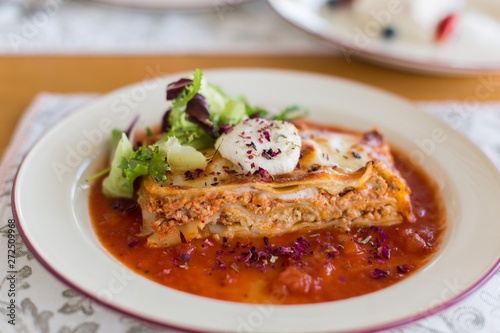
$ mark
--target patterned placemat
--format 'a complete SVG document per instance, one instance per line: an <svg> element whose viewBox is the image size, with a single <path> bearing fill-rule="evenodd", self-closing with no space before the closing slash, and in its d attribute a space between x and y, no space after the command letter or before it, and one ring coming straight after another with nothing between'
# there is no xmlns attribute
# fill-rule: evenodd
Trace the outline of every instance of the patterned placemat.
<svg viewBox="0 0 500 333"><path fill-rule="evenodd" d="M8 249L9 229L12 229L11 194L12 183L17 169L23 158L36 141L41 137L48 128L74 110L96 98L97 94L59 94L43 93L38 96L23 116L7 149L0 167L0 253L2 253L0 277L0 332L53 332L62 333L125 332L130 333L177 332L152 325L126 316L104 307L81 295L58 280L42 267L29 252L17 233L14 238L16 247L15 260L16 277L15 286L15 298L8 294L12 291L7 257ZM500 273L497 273L482 287L464 300L442 312L409 325L390 331L405 333L421 332L446 333L469 332L500 332ZM465 134L483 150L500 169L500 103L478 103L472 108L463 103L451 101L417 103L421 109L440 118L449 125ZM457 281L445 281L441 295L436 295L436 300L457 293ZM15 325L9 324L9 306L11 298L15 300ZM401 302L411 302L411 300L401 300Z"/></svg>

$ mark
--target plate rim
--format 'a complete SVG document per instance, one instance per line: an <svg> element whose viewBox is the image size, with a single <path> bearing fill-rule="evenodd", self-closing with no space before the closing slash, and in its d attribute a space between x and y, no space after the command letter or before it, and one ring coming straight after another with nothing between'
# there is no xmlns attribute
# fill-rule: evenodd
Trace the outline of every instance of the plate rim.
<svg viewBox="0 0 500 333"><path fill-rule="evenodd" d="M202 332L201 330L191 329L173 324L159 321L136 314L120 307L111 302L107 302L95 296L88 292L82 287L69 280L60 273L49 263L42 256L36 249L26 234L20 221L17 208L17 204L15 200L17 190L16 189L22 167L32 151L40 144L38 142L30 148L20 164L15 176L12 187L11 199L13 216L16 221L16 227L24 243L30 251L42 265L53 275L61 281L73 288L92 300L104 306L129 316L168 328L172 328L187 332ZM398 320L392 321L388 323L372 327L359 329L350 330L347 332L354 332L358 333L367 332L376 332L381 330L394 328L411 323L439 312L452 306L464 299L485 284L500 268L500 256L494 265L482 276L475 283L471 285L462 292L442 304ZM344 81L356 86L371 90L412 105L416 109L413 103L394 93L367 84L344 78L331 75L306 71L268 68L229 68L216 68L207 70L206 73L226 73L236 71L246 71L255 72L260 71L275 73L286 73L296 75L305 75L309 77L319 77L339 81ZM72 112L69 116L82 112L87 108L96 105L117 92L127 90L145 81L138 81L106 93L85 105ZM48 135L59 123L64 122L67 117L63 117L56 124L52 126L44 133L42 137ZM489 167L493 167L498 173L498 169L494 167L491 161L478 147L474 145L477 151L484 156L489 163ZM457 131L447 125L444 126L471 142L464 134ZM171 77L185 74L188 72L182 72L178 73L171 73L162 77ZM437 121L437 119L423 112L420 116ZM332 332L336 331L332 328Z"/></svg>
<svg viewBox="0 0 500 333"><path fill-rule="evenodd" d="M122 4L120 0L86 0L89 2L97 4L120 8L131 9L153 10L176 11L201 11L213 9L215 10L217 6L216 0L197 0L197 2L193 4L185 3L190 0L176 0L173 4L169 4L168 1L154 0L139 1L129 0L124 0ZM254 0L238 0L234 3L226 3L222 0L221 6L238 6Z"/></svg>

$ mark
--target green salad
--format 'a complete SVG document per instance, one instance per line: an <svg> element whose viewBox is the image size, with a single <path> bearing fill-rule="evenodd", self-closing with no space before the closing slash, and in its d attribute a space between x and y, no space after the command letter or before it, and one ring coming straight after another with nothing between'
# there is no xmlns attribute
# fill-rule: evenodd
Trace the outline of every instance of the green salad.
<svg viewBox="0 0 500 333"><path fill-rule="evenodd" d="M307 110L299 105L290 106L277 115L273 115L267 110L259 107L249 105L245 98L241 96L230 96L222 91L219 87L206 82L200 69L196 69L192 78L182 78L168 85L166 91L166 98L169 104L169 108L161 120L162 137L152 145L135 147L133 143L129 137L131 130L124 131L117 129L113 130L111 139L112 149L111 163L108 168L93 176L89 180L96 178L104 174L108 174L103 183L103 191L106 196L117 198L132 198L134 194L134 181L141 176L149 175L157 182L165 181L167 172L182 172L198 169L204 169L210 157L206 156L199 150L214 147L216 139L223 133L247 118L266 118L276 120L290 121L307 115Z"/></svg>

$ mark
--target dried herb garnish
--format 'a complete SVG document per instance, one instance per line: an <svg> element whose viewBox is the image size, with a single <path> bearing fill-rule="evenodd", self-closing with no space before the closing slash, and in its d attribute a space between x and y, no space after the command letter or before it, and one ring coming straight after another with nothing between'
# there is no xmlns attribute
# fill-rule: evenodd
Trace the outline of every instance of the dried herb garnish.
<svg viewBox="0 0 500 333"><path fill-rule="evenodd" d="M378 269L380 268L375 268L375 270L370 273L370 276L374 279L380 279L385 277L389 275L389 271Z"/></svg>
<svg viewBox="0 0 500 333"><path fill-rule="evenodd" d="M398 265L397 268L398 272L401 273L405 274L409 272L410 271L410 267L409 267L405 265L402 266Z"/></svg>

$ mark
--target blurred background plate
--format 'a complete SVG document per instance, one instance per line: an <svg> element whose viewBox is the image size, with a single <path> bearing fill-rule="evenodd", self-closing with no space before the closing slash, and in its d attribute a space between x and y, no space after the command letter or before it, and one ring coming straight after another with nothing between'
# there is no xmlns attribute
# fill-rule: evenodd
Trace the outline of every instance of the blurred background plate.
<svg viewBox="0 0 500 333"><path fill-rule="evenodd" d="M351 57L359 58L392 67L422 73L445 75L470 75L500 72L500 1L494 0L467 0L466 8L458 24L456 33L453 38L445 43L417 43L398 39L387 40L377 37L369 37L368 24L364 26L355 23L349 5L330 6L327 0L267 0L272 8L285 19L296 26L338 47L348 62Z"/></svg>

